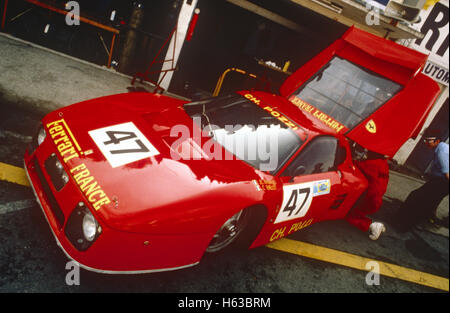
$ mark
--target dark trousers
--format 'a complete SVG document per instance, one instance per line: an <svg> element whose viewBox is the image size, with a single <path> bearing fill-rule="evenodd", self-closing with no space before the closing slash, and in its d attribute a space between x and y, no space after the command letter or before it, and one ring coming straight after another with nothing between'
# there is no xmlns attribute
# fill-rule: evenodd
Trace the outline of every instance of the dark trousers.
<svg viewBox="0 0 450 313"><path fill-rule="evenodd" d="M396 219L396 223L400 231L406 231L422 221L435 216L437 208L444 197L449 194L449 180L444 177L435 177L432 178L419 188L411 192L398 211Z"/></svg>

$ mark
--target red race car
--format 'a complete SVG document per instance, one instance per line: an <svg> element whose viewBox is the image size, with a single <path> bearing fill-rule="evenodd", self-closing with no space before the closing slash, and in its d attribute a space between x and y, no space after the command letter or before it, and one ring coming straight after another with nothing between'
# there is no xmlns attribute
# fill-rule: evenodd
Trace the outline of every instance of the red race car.
<svg viewBox="0 0 450 313"><path fill-rule="evenodd" d="M43 118L42 124L24 158L25 167L37 198L58 244L68 256L86 269L106 273L137 273L179 269L198 264L205 252L213 252L239 244L245 244L251 248L263 245L320 221L344 218L367 187L367 179L353 164L351 146L356 144L391 158L405 141L417 135L439 92L439 85L421 73L427 56L351 27L343 36L291 75L282 86L278 95L263 92L243 91L232 95L193 102L188 102L158 94L144 93L119 94L78 103L52 112Z"/></svg>

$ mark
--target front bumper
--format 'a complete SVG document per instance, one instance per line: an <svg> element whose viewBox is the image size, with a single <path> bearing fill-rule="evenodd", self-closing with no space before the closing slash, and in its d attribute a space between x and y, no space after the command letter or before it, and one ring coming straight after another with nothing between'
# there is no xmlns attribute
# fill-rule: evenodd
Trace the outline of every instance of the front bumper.
<svg viewBox="0 0 450 313"><path fill-rule="evenodd" d="M44 163L55 150L50 141L46 140L31 155L26 150L24 158L24 166L35 195L59 247L61 248L68 258L77 262L81 267L91 271L114 274L119 273L131 274L138 273L146 273L175 270L193 266L199 262L204 250L205 237L201 235L152 235L120 231L108 227L92 209L90 210L96 218L102 230L101 234L86 251L79 251L68 239L64 231L68 218L77 204L81 201L88 203L72 178L61 190L57 191L45 169Z"/></svg>

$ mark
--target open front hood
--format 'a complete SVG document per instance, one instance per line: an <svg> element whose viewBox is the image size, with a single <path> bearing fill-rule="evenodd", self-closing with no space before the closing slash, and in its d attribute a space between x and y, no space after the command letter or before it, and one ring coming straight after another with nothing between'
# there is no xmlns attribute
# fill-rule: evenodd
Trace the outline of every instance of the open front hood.
<svg viewBox="0 0 450 313"><path fill-rule="evenodd" d="M368 149L387 156L392 157L409 138L415 138L419 133L440 91L438 84L428 77L422 74L421 71L427 59L426 55L355 28L351 27L343 36L291 75L280 88L280 94L292 102L296 107L333 130L344 135Z"/></svg>
<svg viewBox="0 0 450 313"><path fill-rule="evenodd" d="M144 231L138 223L144 221L152 221L156 226L170 209L171 216L187 216L186 212L196 202L195 210L200 210L198 198L210 200L209 205L213 203L209 196L213 190L258 177L253 168L236 159L223 161L200 159L184 159L172 149L172 144L181 138L179 132L172 137L170 133L174 127L183 127L191 132L195 132L192 120L180 106L185 102L164 96L147 93L131 93L96 99L76 104L54 112L44 118L43 123L67 167L68 172L97 213L109 227L131 231ZM63 135L71 139L72 150L62 146ZM207 206L208 202L201 202Z"/></svg>

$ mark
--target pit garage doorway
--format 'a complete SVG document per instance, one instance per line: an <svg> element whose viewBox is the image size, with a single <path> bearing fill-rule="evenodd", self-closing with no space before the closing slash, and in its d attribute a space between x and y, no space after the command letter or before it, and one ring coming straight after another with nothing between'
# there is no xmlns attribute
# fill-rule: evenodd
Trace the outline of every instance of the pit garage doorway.
<svg viewBox="0 0 450 313"><path fill-rule="evenodd" d="M243 1L237 2L248 4L248 7L239 6L231 1L222 0L212 1L199 0L197 5L201 12L192 39L184 43L183 49L169 91L191 98L211 96L219 77L227 68L236 67L260 77L268 78L272 92L277 92L280 85L287 78L287 74L259 65L257 60L270 61L282 69L289 60L289 71L294 71L303 64L342 35L348 27L288 1L259 1L255 2ZM220 93L225 93L241 89L254 88L258 85L255 79L240 75L230 75L224 82Z"/></svg>

